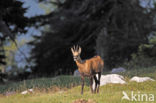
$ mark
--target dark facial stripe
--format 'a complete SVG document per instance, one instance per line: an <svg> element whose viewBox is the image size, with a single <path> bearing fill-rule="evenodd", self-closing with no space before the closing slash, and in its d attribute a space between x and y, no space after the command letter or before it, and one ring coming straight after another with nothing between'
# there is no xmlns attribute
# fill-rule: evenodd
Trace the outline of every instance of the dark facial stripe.
<svg viewBox="0 0 156 103"><path fill-rule="evenodd" d="M78 59L78 56L75 56L73 57L75 61L76 60Z"/></svg>

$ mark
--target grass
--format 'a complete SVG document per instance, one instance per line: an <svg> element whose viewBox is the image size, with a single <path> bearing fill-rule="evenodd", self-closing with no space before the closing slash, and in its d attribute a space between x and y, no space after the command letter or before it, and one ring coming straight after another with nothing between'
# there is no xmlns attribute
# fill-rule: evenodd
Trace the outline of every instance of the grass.
<svg viewBox="0 0 156 103"><path fill-rule="evenodd" d="M0 85L0 93L3 93L7 91L21 91L31 88L35 88L46 89L57 86L57 87L62 88L69 88L77 86L81 84L81 82L80 77L67 76L63 75L64 76L60 76L53 78L44 78L34 79L26 80L19 82L10 82L6 84L2 85ZM89 84L88 79L87 81L87 77L85 81L87 85Z"/></svg>
<svg viewBox="0 0 156 103"><path fill-rule="evenodd" d="M118 84L109 84L101 87L100 90L101 90L99 94L91 94L88 86L85 86L84 91L84 95L81 95L80 92L81 87L79 86L75 87L71 89L65 90L67 91L60 90L60 91L55 93L51 92L42 92L36 91L36 92L32 94L22 95L18 93L14 95L7 97L1 97L0 99L1 103L27 103L29 100L29 103L73 103L71 102L77 99L90 99L94 100L98 103L130 103L129 101L125 100L121 100L122 96L122 91L124 91L129 94L130 94L131 91L134 91L135 93L139 93L137 92L140 91L140 93L148 93L156 95L156 82L148 82L140 83L133 82L126 84L122 85ZM138 103L140 103L139 101ZM143 103L142 101L141 103Z"/></svg>
<svg viewBox="0 0 156 103"><path fill-rule="evenodd" d="M122 96L123 96L122 91L124 91L130 95L132 90L136 93L145 93L154 94L155 96L155 101L153 102L148 102L151 103L156 103L156 81L152 82L150 81L141 83L131 82L126 82L128 83L123 85L119 84L109 84L101 87L100 89L100 93L98 94L91 94L90 92L90 88L86 85L84 89L84 93L82 96L80 93L81 88L80 85L81 82L79 77L67 76L57 76L59 77L51 78L41 78L37 79L27 80L20 82L15 83L11 83L4 85L0 85L0 91L1 93L5 93L7 91L15 91L17 92L13 95L9 96L0 96L0 103L50 103L72 103L74 100L79 99L90 99L94 100L98 103L149 103L145 101L143 102L134 102L126 100L121 100ZM156 79L156 67L152 67L150 68L144 68L140 69L138 68L133 70L129 70L124 73L121 73L124 77L129 79L135 75L140 76L148 76L154 78L152 79ZM29 88L34 88L34 92L24 95L20 94L21 91L28 89ZM86 81L88 85L88 80L86 80Z"/></svg>

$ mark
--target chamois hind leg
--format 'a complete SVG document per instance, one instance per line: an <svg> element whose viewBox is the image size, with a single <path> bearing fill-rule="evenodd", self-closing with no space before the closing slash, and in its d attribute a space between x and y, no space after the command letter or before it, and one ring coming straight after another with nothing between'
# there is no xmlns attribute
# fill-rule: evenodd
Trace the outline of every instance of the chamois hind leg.
<svg viewBox="0 0 156 103"><path fill-rule="evenodd" d="M97 93L99 93L100 84L101 72L99 72L98 75L98 80L97 84L98 82Z"/></svg>
<svg viewBox="0 0 156 103"><path fill-rule="evenodd" d="M90 80L90 85L91 93L93 93L93 87L92 89L93 81L93 77L91 75Z"/></svg>
<svg viewBox="0 0 156 103"><path fill-rule="evenodd" d="M81 87L82 85L81 90L81 94L83 94L84 84L84 76L81 76L82 83Z"/></svg>
<svg viewBox="0 0 156 103"><path fill-rule="evenodd" d="M96 93L97 85L98 80L97 79L96 75L94 75L95 84L94 93Z"/></svg>

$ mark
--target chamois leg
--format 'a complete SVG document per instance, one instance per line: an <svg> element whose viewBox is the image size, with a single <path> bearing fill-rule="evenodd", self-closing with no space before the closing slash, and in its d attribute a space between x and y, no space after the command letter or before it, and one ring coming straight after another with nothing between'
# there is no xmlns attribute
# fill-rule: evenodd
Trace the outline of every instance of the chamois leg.
<svg viewBox="0 0 156 103"><path fill-rule="evenodd" d="M96 75L94 75L95 84L94 93L96 93L97 85L98 80L97 79Z"/></svg>
<svg viewBox="0 0 156 103"><path fill-rule="evenodd" d="M91 75L90 80L90 85L91 93L93 93L93 87L92 89L93 81L93 77Z"/></svg>
<svg viewBox="0 0 156 103"><path fill-rule="evenodd" d="M97 84L98 82L97 93L99 93L100 84L101 72L99 72L98 75L98 80Z"/></svg>
<svg viewBox="0 0 156 103"><path fill-rule="evenodd" d="M81 90L81 94L83 94L84 84L84 76L81 76L82 83L81 87L82 86Z"/></svg>

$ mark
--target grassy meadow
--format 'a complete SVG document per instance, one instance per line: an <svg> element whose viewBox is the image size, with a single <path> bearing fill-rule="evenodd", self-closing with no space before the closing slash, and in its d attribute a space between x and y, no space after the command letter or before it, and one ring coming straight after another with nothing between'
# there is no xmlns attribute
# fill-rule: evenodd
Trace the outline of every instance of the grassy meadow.
<svg viewBox="0 0 156 103"><path fill-rule="evenodd" d="M28 80L23 81L14 83L10 82L10 83L4 85L0 85L0 93L1 91L0 99L0 103L71 103L76 100L79 99L83 99L87 100L90 99L94 101L96 103L156 103L156 81L149 81L141 83L131 82L129 82L129 79L134 76L138 75L139 76L147 76L152 78L156 80L156 67L152 67L150 68L145 68L133 70L134 71L130 70L124 73L120 73L126 78L127 83L125 84L109 84L101 87L100 89L100 93L98 94L91 94L90 89L88 85L88 81L86 78L86 84L87 84L84 89L84 94L82 95L80 94L81 86L80 87L81 82L79 77L67 76L60 76L53 78L43 78ZM135 101L121 100L122 96L123 96L122 91L124 91L128 94L130 95L132 90L133 92L143 94L141 93L154 94L155 96L155 101L151 102L145 101L141 102L139 101ZM25 95L20 94L22 90L23 91L29 88L33 88L34 92L33 93L29 93ZM8 93L13 93L10 95L5 95Z"/></svg>

